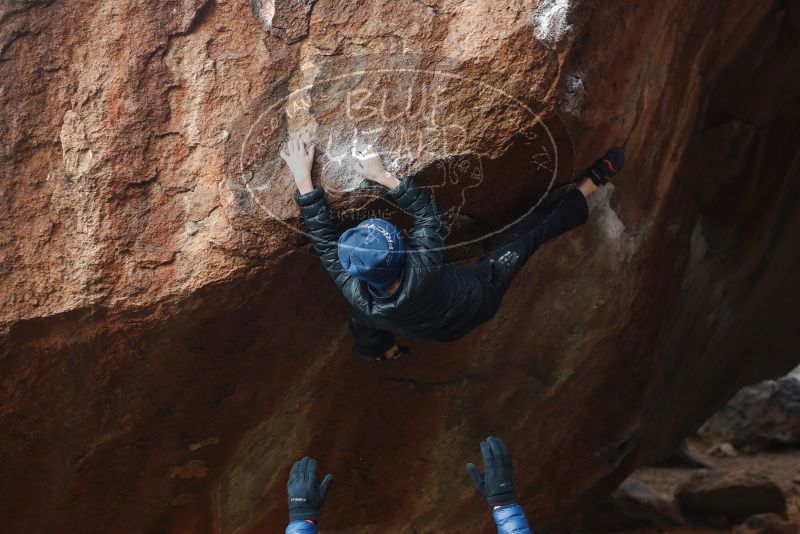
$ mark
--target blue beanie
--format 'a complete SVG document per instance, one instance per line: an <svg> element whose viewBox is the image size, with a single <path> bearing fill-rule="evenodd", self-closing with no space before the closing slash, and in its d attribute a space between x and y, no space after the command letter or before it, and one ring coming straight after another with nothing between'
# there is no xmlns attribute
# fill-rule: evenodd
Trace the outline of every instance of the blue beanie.
<svg viewBox="0 0 800 534"><path fill-rule="evenodd" d="M338 255L341 265L347 273L366 282L372 286L382 290L400 276L405 258L403 241L396 227L391 223L383 219L373 218L361 222L357 227L349 229L341 235L338 244Z"/></svg>

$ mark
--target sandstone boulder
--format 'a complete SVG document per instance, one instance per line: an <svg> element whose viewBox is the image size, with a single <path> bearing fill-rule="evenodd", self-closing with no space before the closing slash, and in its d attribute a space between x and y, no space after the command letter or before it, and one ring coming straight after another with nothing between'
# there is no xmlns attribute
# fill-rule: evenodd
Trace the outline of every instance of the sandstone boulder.
<svg viewBox="0 0 800 534"><path fill-rule="evenodd" d="M776 514L759 514L747 519L742 525L738 526L734 529L733 534L796 534L800 528L797 523L786 519Z"/></svg>
<svg viewBox="0 0 800 534"><path fill-rule="evenodd" d="M651 464L658 467L678 467L694 469L708 469L713 468L710 460L702 455L691 450L685 440L682 440L678 447L671 451L669 455Z"/></svg>
<svg viewBox="0 0 800 534"><path fill-rule="evenodd" d="M683 519L680 512L672 501L657 493L632 474L608 497L577 516L567 521L563 525L565 532L616 532L652 529L666 529L683 524Z"/></svg>
<svg viewBox="0 0 800 534"><path fill-rule="evenodd" d="M786 517L786 498L780 486L765 476L739 471L726 471L720 470L697 474L676 489L676 500L680 509L686 517L705 519L714 524L739 524L752 515L773 513Z"/></svg>
<svg viewBox="0 0 800 534"><path fill-rule="evenodd" d="M0 520L4 532L125 532L255 533L280 531L286 519L285 483L291 461L308 453L337 478L321 515L325 530L351 533L488 531L493 525L462 469L487 434L501 435L513 452L521 502L539 525L555 521L605 497L638 466L662 457L739 387L786 372L797 363L800 230L798 159L800 112L799 2L762 0L518 0L318 0L7 0L0 3ZM386 214L406 229L408 220L358 179L346 162L351 141L370 137L396 172L410 173L435 196L448 220L448 261L475 259L496 243L499 231L612 145L624 144L629 160L620 179L592 199L589 224L539 250L516 281L494 320L455 344L411 343L412 357L392 365L367 366L351 358L346 306L303 235L289 177L276 154L286 135L304 132L318 144L315 177L326 186L342 229L369 214Z"/></svg>
<svg viewBox="0 0 800 534"><path fill-rule="evenodd" d="M756 452L773 445L784 446L800 445L800 378L791 375L774 381L767 381L743 388L700 428L699 433L707 439L719 443L730 443L738 449L747 452Z"/></svg>

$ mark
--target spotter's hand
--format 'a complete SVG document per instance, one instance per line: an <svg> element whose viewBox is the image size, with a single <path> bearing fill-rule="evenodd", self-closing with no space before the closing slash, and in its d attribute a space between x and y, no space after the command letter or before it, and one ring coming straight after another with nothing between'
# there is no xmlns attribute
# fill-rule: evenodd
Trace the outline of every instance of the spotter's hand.
<svg viewBox="0 0 800 534"><path fill-rule="evenodd" d="M370 144L363 147L353 147L352 154L356 163L356 168L360 175L369 180L382 185L390 189L396 188L400 181L392 174L386 171L383 166L378 153Z"/></svg>
<svg viewBox="0 0 800 534"><path fill-rule="evenodd" d="M299 192L303 194L313 191L313 183L311 177L311 171L315 149L313 145L307 145L303 139L298 136L294 136L287 142L285 147L280 153L281 158L285 161L291 172Z"/></svg>

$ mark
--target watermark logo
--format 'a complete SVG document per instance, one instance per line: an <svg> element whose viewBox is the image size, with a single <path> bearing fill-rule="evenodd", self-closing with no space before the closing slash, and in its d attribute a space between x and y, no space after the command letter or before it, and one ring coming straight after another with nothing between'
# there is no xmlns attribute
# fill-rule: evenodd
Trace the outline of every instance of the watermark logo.
<svg viewBox="0 0 800 534"><path fill-rule="evenodd" d="M228 144L230 167L235 185L242 189L264 215L303 235L307 232L294 204L295 183L279 154L283 141L296 134L315 146L314 183L324 187L332 207L332 217L343 229L373 217L392 221L406 233L410 227L410 215L387 196L385 188L369 182L356 171L354 149L368 145L377 151L385 168L399 177L412 173L418 186L423 187L439 206L448 250L458 248L498 235L541 204L557 183L566 179L574 154L566 130L554 114L545 120L532 105L479 78L467 76L459 65L438 61L434 67L424 57L402 54L394 56L362 56L305 58L300 69L257 100L236 122L237 138ZM470 227L494 201L503 206L507 197L521 194L529 196L516 214L504 213L479 230ZM515 165L504 175L503 160L496 157L504 152Z"/></svg>

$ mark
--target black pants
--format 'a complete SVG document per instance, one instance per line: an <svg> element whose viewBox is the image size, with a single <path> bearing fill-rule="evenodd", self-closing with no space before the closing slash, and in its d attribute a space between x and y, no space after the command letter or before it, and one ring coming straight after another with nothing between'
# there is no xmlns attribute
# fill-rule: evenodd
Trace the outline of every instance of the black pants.
<svg viewBox="0 0 800 534"><path fill-rule="evenodd" d="M502 297L516 275L520 271L529 257L544 243L585 223L588 218L588 207L584 196L580 191L574 189L549 206L533 210L509 229L508 235L501 246L493 252L482 263L491 263L492 273L491 283Z"/></svg>
<svg viewBox="0 0 800 534"><path fill-rule="evenodd" d="M533 210L510 228L507 236L503 243L485 259L468 269L490 270L489 291L485 296L484 311L475 320L475 326L489 320L497 311L504 295L514 278L524 265L528 258L544 243L585 223L588 218L588 208L585 198L579 190L573 189L562 198L545 207ZM392 333L367 325L364 317L355 312L350 321L350 327L354 342L353 352L363 358L379 357L397 343Z"/></svg>

